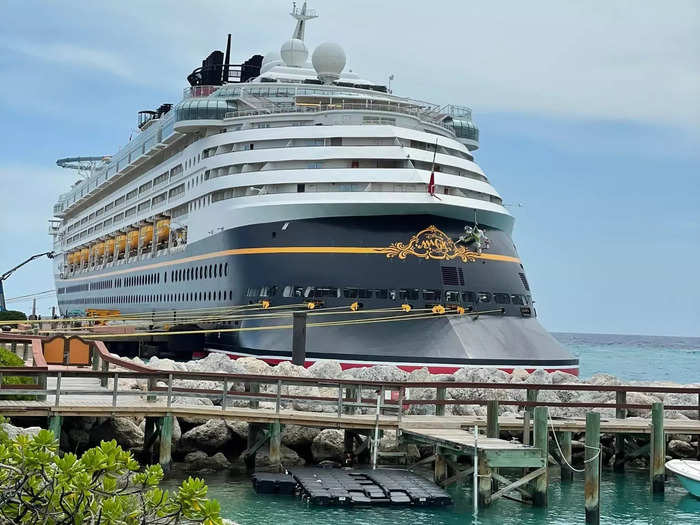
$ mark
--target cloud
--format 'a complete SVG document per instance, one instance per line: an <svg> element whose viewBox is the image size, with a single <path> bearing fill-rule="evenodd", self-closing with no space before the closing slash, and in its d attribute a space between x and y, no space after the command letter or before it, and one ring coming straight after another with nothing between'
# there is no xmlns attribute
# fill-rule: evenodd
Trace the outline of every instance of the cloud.
<svg viewBox="0 0 700 525"><path fill-rule="evenodd" d="M15 42L8 46L10 50L20 53L37 60L78 68L84 68L89 70L102 72L131 81L135 80L132 70L122 58L113 52L92 48L88 48L72 43L60 42L37 44L26 42Z"/></svg>

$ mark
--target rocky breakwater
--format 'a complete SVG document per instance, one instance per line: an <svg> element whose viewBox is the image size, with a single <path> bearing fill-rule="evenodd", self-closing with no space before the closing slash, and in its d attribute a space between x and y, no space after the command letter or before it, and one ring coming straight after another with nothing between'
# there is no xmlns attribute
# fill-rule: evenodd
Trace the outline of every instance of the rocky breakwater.
<svg viewBox="0 0 700 525"><path fill-rule="evenodd" d="M511 373L489 369L461 369L453 374L431 375L426 368L409 373L390 365L342 370L338 362L325 360L315 362L310 368L298 367L286 361L274 367L254 358L245 358L234 361L221 354L213 353L203 359L184 362L153 358L146 364L151 367L170 371L211 372L324 379L339 379L382 382L399 381L422 382L539 384L574 385L578 383L603 386L623 384L621 380L611 375L599 374L587 379L560 372L548 373L539 370L529 374L524 370L515 370ZM184 463L192 471L220 470L244 471L244 463L240 453L247 447L248 424L201 417L176 418L173 436L173 459ZM124 447L138 452L143 447L145 422L139 418L66 418L60 444L66 450L78 450L97 444L100 439L115 439ZM327 462L343 463L343 432L336 429L323 429L289 425L282 428L282 463L289 466ZM633 404L649 404L660 401L668 405L687 405L689 410L665 411L665 417L679 419L698 419L697 395L628 393L627 402ZM464 401L497 399L503 401L525 401L525 390L453 387L446 389L446 399ZM615 392L557 390L541 390L538 394L538 401L563 402L615 402ZM691 457L697 448L696 436L672 435L668 450L672 457ZM337 389L329 386L284 386L283 394L337 398ZM394 433L384 432L379 451L395 453L404 452L408 458L420 457L418 449L399 443ZM307 400L283 401L283 408L307 411L336 412L336 405ZM213 406L221 402L219 397L213 398L174 393L173 405ZM478 404L455 404L444 407L447 415L486 415L485 407ZM201 380L175 380L174 386L196 389L222 390L222 382ZM585 418L588 408L551 407L551 417ZM415 387L406 389L406 399L435 399L436 389ZM407 414L426 415L435 414L435 405L408 405ZM256 466L265 467L270 465L269 450L265 445L256 455ZM120 379L120 387L146 390L146 381ZM611 436L603 436L604 460L611 461L614 449ZM500 413L522 414L521 407L501 404ZM649 418L648 408L628 411L628 417ZM625 383L636 385L675 386L700 386L665 383ZM362 390L362 398L376 398L376 391L370 387ZM228 406L248 406L248 401L231 399ZM612 409L595 409L604 417L615 417ZM261 408L274 408L274 402L260 402ZM276 385L261 388L262 392L275 392ZM374 407L366 407L357 411L374 414ZM578 436L574 436L574 454L579 446ZM243 384L233 386L234 390L243 390Z"/></svg>

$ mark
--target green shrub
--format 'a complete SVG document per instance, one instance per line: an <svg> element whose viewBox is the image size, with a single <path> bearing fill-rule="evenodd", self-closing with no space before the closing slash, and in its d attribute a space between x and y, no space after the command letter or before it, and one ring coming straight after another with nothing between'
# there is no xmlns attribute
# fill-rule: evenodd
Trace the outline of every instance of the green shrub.
<svg viewBox="0 0 700 525"><path fill-rule="evenodd" d="M21 367L25 366L24 360L6 348L0 347L0 366L5 367ZM34 378L27 376L3 376L2 381L2 385L15 385L34 384ZM27 400L31 400L35 397L31 395L10 394L12 395L0 395L0 398L4 399Z"/></svg>
<svg viewBox="0 0 700 525"><path fill-rule="evenodd" d="M27 319L26 314L20 311L8 310L0 311L0 321L8 321L25 320Z"/></svg>
<svg viewBox="0 0 700 525"><path fill-rule="evenodd" d="M35 437L20 435L14 441L4 440L0 445L0 512L2 523L56 525L60 524L87 525L168 525L181 524L222 525L219 502L207 498L208 488L202 479L189 477L174 493L158 488L164 473L159 465L141 468L130 452L126 452L113 440L88 450L80 457L70 453L59 455L57 441L51 431L41 430Z"/></svg>

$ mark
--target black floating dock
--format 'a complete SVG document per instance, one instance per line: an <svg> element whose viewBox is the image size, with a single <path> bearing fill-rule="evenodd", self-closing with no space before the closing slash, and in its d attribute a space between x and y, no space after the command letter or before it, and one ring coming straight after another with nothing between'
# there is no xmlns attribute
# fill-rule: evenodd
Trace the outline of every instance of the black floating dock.
<svg viewBox="0 0 700 525"><path fill-rule="evenodd" d="M327 468L303 467L291 469L288 474L275 474L261 473L253 475L253 484L256 491L262 493L294 493L311 504L323 506L338 505L404 505L439 506L451 504L453 499L446 492L433 483L411 472L404 470L381 469L373 470L358 470L338 468Z"/></svg>

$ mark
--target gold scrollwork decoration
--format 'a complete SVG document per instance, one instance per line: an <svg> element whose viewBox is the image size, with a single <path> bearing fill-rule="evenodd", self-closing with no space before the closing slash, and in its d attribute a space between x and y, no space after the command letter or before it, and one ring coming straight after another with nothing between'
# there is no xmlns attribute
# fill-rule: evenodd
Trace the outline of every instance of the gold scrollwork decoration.
<svg viewBox="0 0 700 525"><path fill-rule="evenodd" d="M405 259L410 255L424 259L445 260L460 259L464 262L475 262L478 254L469 250L467 247L458 245L446 234L433 225L431 225L418 233L411 238L408 243L396 242L385 248L377 248L378 253L385 253L387 258L394 258Z"/></svg>

